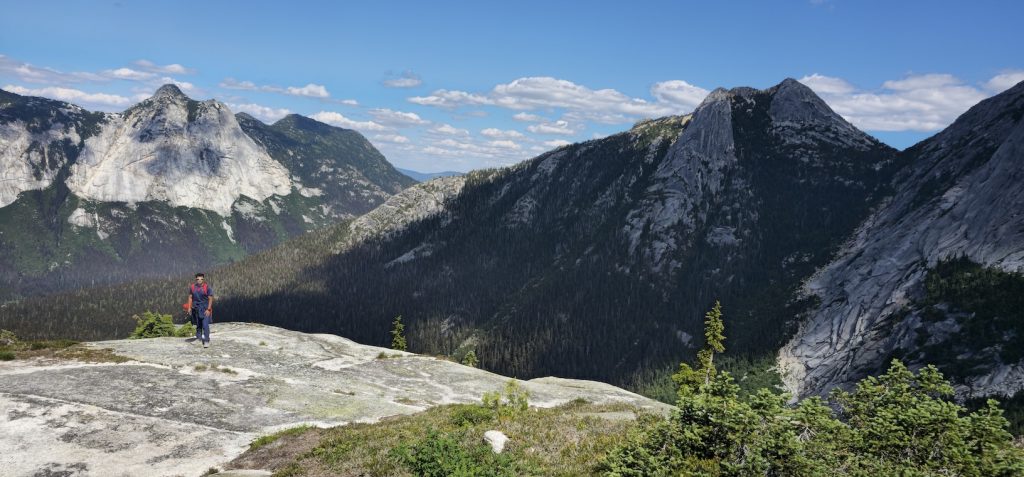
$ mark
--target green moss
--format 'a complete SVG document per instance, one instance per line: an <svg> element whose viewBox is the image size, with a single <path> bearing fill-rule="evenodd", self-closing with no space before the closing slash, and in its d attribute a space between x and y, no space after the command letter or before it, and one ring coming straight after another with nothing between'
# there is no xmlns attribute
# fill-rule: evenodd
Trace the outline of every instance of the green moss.
<svg viewBox="0 0 1024 477"><path fill-rule="evenodd" d="M295 436L306 432L315 427L308 425L303 425L286 429L270 435L260 437L252 441L249 446L249 450L253 451L270 444L286 436Z"/></svg>

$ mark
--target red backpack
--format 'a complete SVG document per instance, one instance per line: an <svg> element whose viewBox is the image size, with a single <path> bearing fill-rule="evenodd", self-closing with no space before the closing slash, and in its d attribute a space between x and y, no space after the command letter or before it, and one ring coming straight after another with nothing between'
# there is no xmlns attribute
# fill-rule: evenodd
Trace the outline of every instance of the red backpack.
<svg viewBox="0 0 1024 477"><path fill-rule="evenodd" d="M208 295L208 288L207 283L204 282L202 285L202 291L204 295ZM194 294L195 292L195 284L191 282L190 287L190 292Z"/></svg>

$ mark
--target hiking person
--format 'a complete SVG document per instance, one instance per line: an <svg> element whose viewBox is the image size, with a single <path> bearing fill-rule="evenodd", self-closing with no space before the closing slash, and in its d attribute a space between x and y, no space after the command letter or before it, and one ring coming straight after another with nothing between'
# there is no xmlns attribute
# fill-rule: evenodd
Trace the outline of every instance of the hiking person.
<svg viewBox="0 0 1024 477"><path fill-rule="evenodd" d="M210 337L210 324L212 320L212 307L214 295L212 288L209 284L205 282L205 274L198 272L195 276L195 282L189 285L189 296L187 304L188 309L195 318L196 322L196 339L202 342L204 348L209 347Z"/></svg>

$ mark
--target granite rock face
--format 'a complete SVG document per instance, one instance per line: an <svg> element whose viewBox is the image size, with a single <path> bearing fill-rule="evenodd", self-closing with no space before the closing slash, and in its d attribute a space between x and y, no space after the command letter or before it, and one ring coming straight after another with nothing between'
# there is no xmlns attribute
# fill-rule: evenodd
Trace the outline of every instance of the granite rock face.
<svg viewBox="0 0 1024 477"><path fill-rule="evenodd" d="M442 212L446 201L460 193L466 182L464 175L435 178L412 186L392 196L382 205L352 221L349 226L350 232L348 239L349 245L361 242L371 237L384 239L390 234L402 230L406 225L429 216Z"/></svg>
<svg viewBox="0 0 1024 477"><path fill-rule="evenodd" d="M77 156L85 139L95 134L98 125L108 119L101 113L91 113L77 106L47 99L21 96L0 90L0 208L13 203L21 192L43 189L49 186L56 180L62 180L61 173Z"/></svg>
<svg viewBox="0 0 1024 477"><path fill-rule="evenodd" d="M924 276L940 259L963 256L983 265L1014 272L1024 272L1024 138L1024 82L972 108L947 129L903 153L908 164L893 181L895 194L860 227L839 256L807 282L803 293L820 298L820 303L792 340L780 351L779 359L788 388L798 395L823 393L835 386L847 385L869 373L877 372L897 348L913 348L915 334L936 335L949 334L949 326L924 324L914 313L900 313L920 295ZM962 396L980 396L1024 390L1024 366L1020 363L993 362L989 373L969 379L957 389ZM979 351L987 345L978 342Z"/></svg>
<svg viewBox="0 0 1024 477"><path fill-rule="evenodd" d="M174 85L164 85L151 97L122 114L111 115L99 134L87 140L67 182L71 191L80 197L101 202L124 202L163 201L171 205L211 210L223 216L231 215L231 205L242 196L261 201L273 195L288 195L292 187L288 170L245 134L228 108L216 100L197 102L188 98Z"/></svg>
<svg viewBox="0 0 1024 477"><path fill-rule="evenodd" d="M213 466L224 464L243 452L255 437L302 424L327 426L376 421L384 417L414 413L438 404L479 402L482 393L501 388L509 378L443 360L359 344L334 335L304 334L256 324L215 323L210 348L205 349L185 338L166 338L89 343L90 347L107 348L132 360L121 364L93 364L45 361L0 362L0 447L0 474L14 476L66 473L60 475L198 475ZM530 404L548 408L579 398L598 403L623 402L664 413L668 406L602 383L555 379L539 379L520 383L531 395Z"/></svg>

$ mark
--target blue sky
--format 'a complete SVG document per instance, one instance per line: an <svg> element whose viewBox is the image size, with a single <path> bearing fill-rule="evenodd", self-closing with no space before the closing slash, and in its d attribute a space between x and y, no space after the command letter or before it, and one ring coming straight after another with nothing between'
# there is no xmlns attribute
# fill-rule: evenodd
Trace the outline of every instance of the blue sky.
<svg viewBox="0 0 1024 477"><path fill-rule="evenodd" d="M990 2L805 0L732 2L652 1L610 2L298 2L185 1L51 2L3 1L0 22L0 89L74 102L93 110L120 111L152 93L163 82L177 82L193 99L215 98L270 123L291 112L361 131L397 166L423 171L464 170L511 164L557 146L627 130L638 119L691 112L707 92L719 86L769 87L790 76L806 83L849 121L895 147L904 148L940 130L973 104L1024 79L1023 1Z"/></svg>

